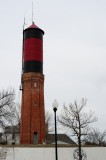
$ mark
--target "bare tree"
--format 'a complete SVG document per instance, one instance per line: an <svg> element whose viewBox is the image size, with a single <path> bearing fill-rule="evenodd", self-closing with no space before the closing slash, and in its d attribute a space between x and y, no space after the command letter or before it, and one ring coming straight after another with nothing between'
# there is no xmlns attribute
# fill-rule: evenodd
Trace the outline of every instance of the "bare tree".
<svg viewBox="0 0 106 160"><path fill-rule="evenodd" d="M16 141L17 135L16 135L18 131L18 135L20 132L20 120L21 112L21 108L20 104L13 104L15 105L11 108L10 109L11 112L10 117L10 121L9 119L10 126L6 128L5 127L5 132L9 138L8 133L10 130L12 138L12 143L16 143Z"/></svg>
<svg viewBox="0 0 106 160"><path fill-rule="evenodd" d="M20 105L17 105L15 102L15 94L14 90L10 88L10 89L0 91L0 139L1 143L7 143L9 139L9 135L10 137L9 133L11 132L12 135L15 135L15 132L16 126L20 126Z"/></svg>
<svg viewBox="0 0 106 160"><path fill-rule="evenodd" d="M20 118L21 114L21 105L19 104L13 104L15 105L11 107L10 110L11 114L10 115L10 122L12 126L17 125L17 123L20 127L20 120L21 116Z"/></svg>
<svg viewBox="0 0 106 160"><path fill-rule="evenodd" d="M50 133L54 132L53 121L52 123L53 119L52 121L52 116L50 112L47 111L45 115L45 121L46 131L46 135Z"/></svg>
<svg viewBox="0 0 106 160"><path fill-rule="evenodd" d="M73 136L76 136L78 142L79 152L79 160L82 160L81 150L81 146L82 138L83 137L87 135L89 131L89 124L93 122L97 121L97 119L94 115L94 112L91 111L87 112L84 111L84 107L86 106L86 99L83 98L79 104L77 101L74 101L74 103L72 103L67 107L65 104L63 110L61 114L58 118L59 123L66 128L69 129Z"/></svg>
<svg viewBox="0 0 106 160"><path fill-rule="evenodd" d="M99 129L92 129L92 131L90 131L90 132L84 139L85 144L90 145L88 144L92 145L105 146L106 146L106 131L105 129L102 133Z"/></svg>
<svg viewBox="0 0 106 160"><path fill-rule="evenodd" d="M0 91L0 129L3 130L5 126L9 123L10 119L10 114L11 114L10 110L14 105L14 103L15 93L13 89L10 89L6 90Z"/></svg>

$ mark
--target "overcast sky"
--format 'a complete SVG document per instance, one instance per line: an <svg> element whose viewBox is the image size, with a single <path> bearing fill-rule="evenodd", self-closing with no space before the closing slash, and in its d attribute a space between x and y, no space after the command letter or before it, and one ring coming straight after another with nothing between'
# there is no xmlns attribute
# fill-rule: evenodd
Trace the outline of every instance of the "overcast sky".
<svg viewBox="0 0 106 160"><path fill-rule="evenodd" d="M71 102L75 100L79 100L83 97L87 98L87 107L95 112L98 118L98 122L96 122L96 126L102 130L106 129L106 62L106 0L37 0L33 1L34 15L34 21L36 25L37 25L45 31L44 40L44 64L45 86L45 105L46 109L52 110L52 103L55 97L58 101L60 109L65 101L67 105ZM20 95L19 90L20 83L21 79L21 67L22 45L22 33L24 18L25 16L26 22L26 27L32 23L32 0L4 0L2 1L0 0L0 65L0 89L6 89L11 86L15 88L17 101Z"/></svg>

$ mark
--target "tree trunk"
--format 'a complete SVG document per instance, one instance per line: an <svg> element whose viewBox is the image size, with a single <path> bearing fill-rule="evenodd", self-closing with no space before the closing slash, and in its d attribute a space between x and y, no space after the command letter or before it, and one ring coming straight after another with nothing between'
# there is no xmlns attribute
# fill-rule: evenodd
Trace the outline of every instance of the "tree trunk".
<svg viewBox="0 0 106 160"><path fill-rule="evenodd" d="M78 139L79 149L79 160L82 160L81 147L81 140L79 135Z"/></svg>

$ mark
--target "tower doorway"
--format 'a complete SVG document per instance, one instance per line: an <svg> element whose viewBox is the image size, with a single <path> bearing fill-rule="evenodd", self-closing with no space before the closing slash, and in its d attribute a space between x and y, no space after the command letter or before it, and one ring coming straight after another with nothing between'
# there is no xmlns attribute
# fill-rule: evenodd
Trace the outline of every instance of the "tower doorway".
<svg viewBox="0 0 106 160"><path fill-rule="evenodd" d="M37 132L34 132L34 144L38 144L38 136Z"/></svg>

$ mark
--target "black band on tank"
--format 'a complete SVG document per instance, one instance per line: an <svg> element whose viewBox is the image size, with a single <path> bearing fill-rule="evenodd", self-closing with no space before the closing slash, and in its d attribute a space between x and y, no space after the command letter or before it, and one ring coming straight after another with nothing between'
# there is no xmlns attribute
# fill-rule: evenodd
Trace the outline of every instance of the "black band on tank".
<svg viewBox="0 0 106 160"><path fill-rule="evenodd" d="M25 62L24 63L24 73L32 72L36 72L44 74L43 73L43 62L37 61L27 61Z"/></svg>
<svg viewBox="0 0 106 160"><path fill-rule="evenodd" d="M40 31L42 30L37 29L33 29L32 28L24 30L24 39L31 38L38 38L42 40L43 38L43 32Z"/></svg>

